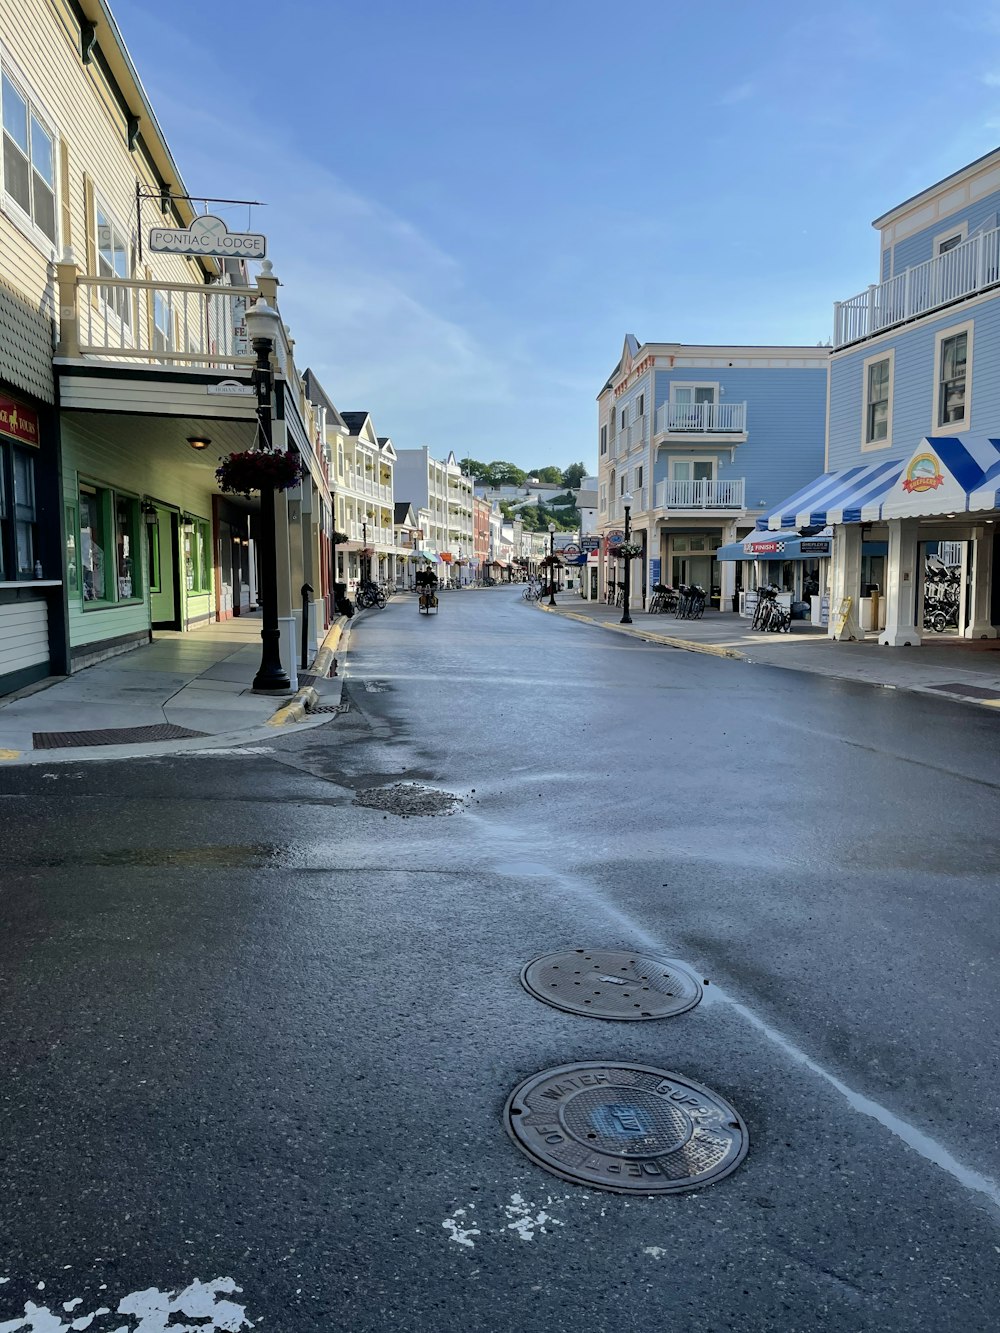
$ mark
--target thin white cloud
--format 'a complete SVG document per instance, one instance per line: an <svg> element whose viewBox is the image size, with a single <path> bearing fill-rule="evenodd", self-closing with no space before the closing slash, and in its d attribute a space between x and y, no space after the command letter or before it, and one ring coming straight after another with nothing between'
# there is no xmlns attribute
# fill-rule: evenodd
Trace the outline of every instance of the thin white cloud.
<svg viewBox="0 0 1000 1333"><path fill-rule="evenodd" d="M1000 72L993 71L989 71L980 76L980 81L988 87L995 88L1000 88Z"/></svg>
<svg viewBox="0 0 1000 1333"><path fill-rule="evenodd" d="M734 105L751 99L757 91L757 85L755 81L749 80L736 85L722 96L719 100L720 105Z"/></svg>

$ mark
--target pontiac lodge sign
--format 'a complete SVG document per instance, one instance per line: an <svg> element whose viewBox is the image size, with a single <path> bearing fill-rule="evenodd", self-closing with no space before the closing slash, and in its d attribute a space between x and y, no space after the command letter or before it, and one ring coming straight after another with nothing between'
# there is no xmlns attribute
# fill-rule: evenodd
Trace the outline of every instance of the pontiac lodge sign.
<svg viewBox="0 0 1000 1333"><path fill-rule="evenodd" d="M200 257L262 259L266 256L266 236L254 233L230 233L222 219L208 214L199 217L186 229L155 227L149 231L149 248L151 252Z"/></svg>

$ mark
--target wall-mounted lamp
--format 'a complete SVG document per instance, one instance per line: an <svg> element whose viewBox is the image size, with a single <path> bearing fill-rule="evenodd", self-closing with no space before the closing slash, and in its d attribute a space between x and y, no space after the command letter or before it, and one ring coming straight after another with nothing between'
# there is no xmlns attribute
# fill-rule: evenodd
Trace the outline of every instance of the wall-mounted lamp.
<svg viewBox="0 0 1000 1333"><path fill-rule="evenodd" d="M148 525L152 525L156 524L157 520L156 508L150 501L143 501L140 505L144 523Z"/></svg>
<svg viewBox="0 0 1000 1333"><path fill-rule="evenodd" d="M197 437L187 437L187 441L190 446L197 451L205 450L211 444L211 440L206 437L195 436Z"/></svg>
<svg viewBox="0 0 1000 1333"><path fill-rule="evenodd" d="M195 517L187 513L181 515L181 530L187 533L192 533L195 528Z"/></svg>

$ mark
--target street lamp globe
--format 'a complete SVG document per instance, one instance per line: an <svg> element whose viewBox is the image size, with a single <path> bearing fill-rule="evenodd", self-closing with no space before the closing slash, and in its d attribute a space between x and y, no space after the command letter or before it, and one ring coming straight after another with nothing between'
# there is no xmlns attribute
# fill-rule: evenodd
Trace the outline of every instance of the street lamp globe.
<svg viewBox="0 0 1000 1333"><path fill-rule="evenodd" d="M248 336L251 342L260 339L269 339L276 347L283 330L283 324L280 314L262 298L247 309L244 316Z"/></svg>
<svg viewBox="0 0 1000 1333"><path fill-rule="evenodd" d="M622 496L623 507L627 510L631 508L633 501L633 497L630 492L626 491Z"/></svg>
<svg viewBox="0 0 1000 1333"><path fill-rule="evenodd" d="M550 534L554 534L556 530L556 526L554 522L550 522L548 526L548 530Z"/></svg>

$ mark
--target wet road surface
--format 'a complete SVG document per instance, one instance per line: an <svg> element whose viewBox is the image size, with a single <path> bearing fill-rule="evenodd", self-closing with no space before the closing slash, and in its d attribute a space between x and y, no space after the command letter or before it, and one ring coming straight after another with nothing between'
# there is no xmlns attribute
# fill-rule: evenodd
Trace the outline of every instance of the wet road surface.
<svg viewBox="0 0 1000 1333"><path fill-rule="evenodd" d="M259 752L0 771L0 1013L0 1333L266 1327L288 1333L336 1330L606 1330L655 1326L675 1330L982 1330L996 1328L1000 1245L997 1043L998 718L959 705L649 646L541 614L507 589L443 596L439 617L422 618L409 598L362 618L352 637L346 715ZM508 1139L500 1119L510 1089L533 1072L580 1059L645 1063L686 1075L730 1100L750 1128L750 1154L731 1177L701 1192L648 1201L572 1186L532 1165ZM540 1005L517 982L522 965L543 952L589 945L649 950L686 961L709 984L697 1008L661 1022L614 1025ZM460 798L450 814L397 816L385 788L414 781ZM373 808L352 804L356 791L383 788Z"/></svg>

